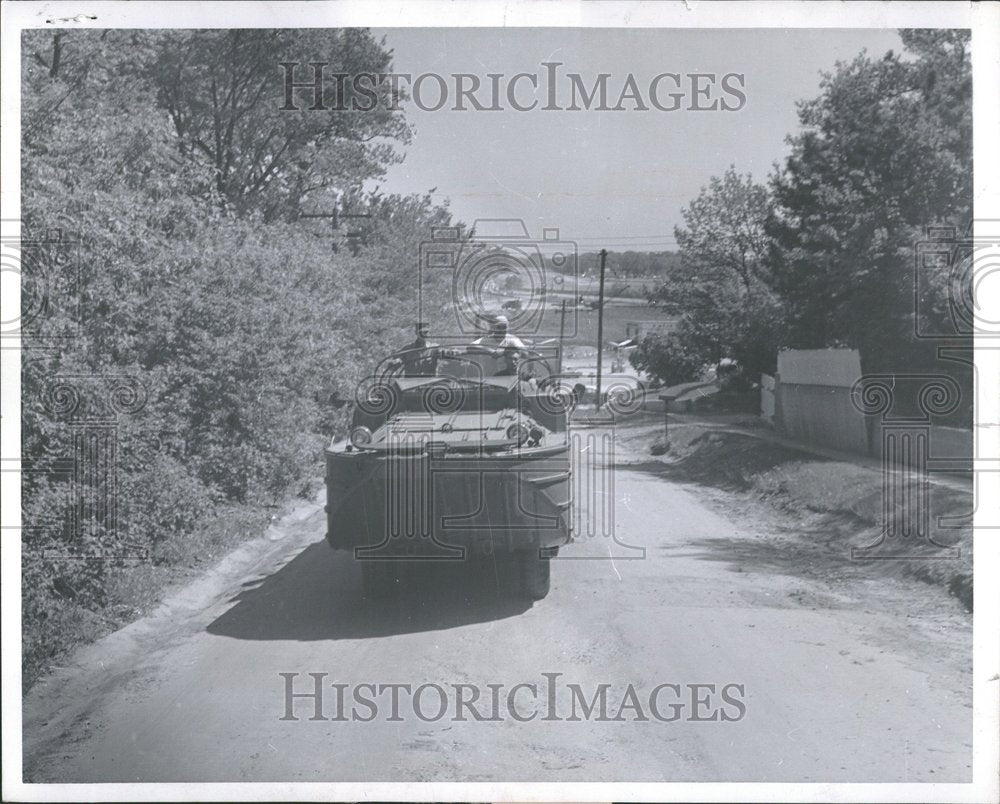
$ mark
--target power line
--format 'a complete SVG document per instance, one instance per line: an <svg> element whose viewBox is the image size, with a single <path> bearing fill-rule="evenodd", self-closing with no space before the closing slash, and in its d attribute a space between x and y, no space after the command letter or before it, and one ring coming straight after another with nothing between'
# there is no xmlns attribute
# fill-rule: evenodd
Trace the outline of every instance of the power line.
<svg viewBox="0 0 1000 804"><path fill-rule="evenodd" d="M598 246L609 247L619 250L651 249L678 250L678 244L665 242L635 243L618 243L606 240L599 243L578 243L580 252L593 253L597 253Z"/></svg>
<svg viewBox="0 0 1000 804"><path fill-rule="evenodd" d="M617 241L605 239L594 243L584 242L579 243L580 247L591 248L603 245L613 245L642 247L646 246L669 245L679 245L670 241L649 241L645 242L625 241Z"/></svg>
<svg viewBox="0 0 1000 804"><path fill-rule="evenodd" d="M675 243L678 241L664 240L634 241L617 240L613 238L603 238L597 241L576 241L583 245L599 245L607 243L615 243L629 245L654 245L664 243Z"/></svg>
<svg viewBox="0 0 1000 804"><path fill-rule="evenodd" d="M604 246L641 247L646 248L659 246L674 247L679 246L679 242L674 238L663 237L655 238L650 237L640 239L636 238L618 237L596 238L583 237L579 238L568 238L571 242L575 242L582 248L588 248L598 246Z"/></svg>
<svg viewBox="0 0 1000 804"><path fill-rule="evenodd" d="M609 236L605 237L591 236L579 237L575 240L607 240L617 242L621 241L642 240L661 240L665 239L676 240L676 236L669 234L654 234L649 235L633 235Z"/></svg>

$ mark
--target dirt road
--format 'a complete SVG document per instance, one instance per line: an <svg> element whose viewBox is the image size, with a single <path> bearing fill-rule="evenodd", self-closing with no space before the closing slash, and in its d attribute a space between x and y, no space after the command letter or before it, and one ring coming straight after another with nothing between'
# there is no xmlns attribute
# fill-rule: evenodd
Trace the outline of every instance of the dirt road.
<svg viewBox="0 0 1000 804"><path fill-rule="evenodd" d="M508 579L493 565L425 569L415 574L398 600L363 602L358 568L323 542L322 510L304 506L272 534L276 541L250 545L196 586L182 591L157 614L77 654L76 661L30 691L25 703L25 778L32 781L670 781L968 781L971 773L971 623L957 605L918 583L891 581L832 586L796 573L796 555L768 548L766 526L722 513L701 487L678 485L640 470L620 467L615 477L616 538L641 550L610 549L607 540L590 539L568 546L554 564L551 595L535 605L508 596ZM424 686L419 703L401 686L395 719L390 699L393 684ZM480 722L456 700L476 697ZM600 690L606 693L607 713L601 718ZM314 695L319 680L322 712ZM586 716L584 701L598 704Z"/></svg>

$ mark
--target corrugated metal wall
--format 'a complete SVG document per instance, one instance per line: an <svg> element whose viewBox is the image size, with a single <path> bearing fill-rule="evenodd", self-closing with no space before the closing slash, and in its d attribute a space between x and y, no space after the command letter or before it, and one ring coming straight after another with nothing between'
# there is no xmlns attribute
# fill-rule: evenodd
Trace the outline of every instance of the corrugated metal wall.
<svg viewBox="0 0 1000 804"><path fill-rule="evenodd" d="M776 425L790 437L805 442L863 454L868 454L868 441L866 430L865 416L856 409L851 399L851 388L815 385L791 384L781 381L776 387Z"/></svg>
<svg viewBox="0 0 1000 804"><path fill-rule="evenodd" d="M772 383L774 398L773 422L776 428L798 441L876 457L882 455L885 424L881 415L865 415L852 401L852 389L862 377L859 353L855 350L843 349L784 350L778 354L778 372L774 379L762 374L762 416L768 416L766 407ZM911 423L918 429L925 428L931 457L945 459L970 458L973 453L973 435L971 431L942 425L929 418ZM901 381L908 379L923 380L920 376L901 375ZM906 413L893 410L890 416L897 418ZM903 402L914 396L910 394L899 394ZM895 377L892 385L899 391Z"/></svg>
<svg viewBox="0 0 1000 804"><path fill-rule="evenodd" d="M766 374L761 374L760 397L760 414L762 418L769 423L774 423L775 419L776 405L776 387L775 378Z"/></svg>
<svg viewBox="0 0 1000 804"><path fill-rule="evenodd" d="M823 349L819 350L782 350L778 356L778 369L775 386L775 425L791 437L804 442L865 454L869 448L865 417L852 402L851 391L855 383L861 376L860 356L856 349Z"/></svg>

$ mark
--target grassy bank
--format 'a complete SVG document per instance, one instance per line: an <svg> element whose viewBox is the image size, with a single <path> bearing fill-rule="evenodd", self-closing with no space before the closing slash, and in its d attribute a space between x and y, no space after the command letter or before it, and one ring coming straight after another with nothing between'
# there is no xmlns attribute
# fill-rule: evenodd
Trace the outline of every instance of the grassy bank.
<svg viewBox="0 0 1000 804"><path fill-rule="evenodd" d="M22 686L26 690L79 646L94 641L148 614L162 601L169 590L194 578L216 563L238 545L262 535L276 514L277 510L232 505L221 508L191 533L179 533L161 543L152 555L109 562L105 568L103 596L98 606L92 598L79 599L70 589L64 590L64 596L42 610L25 612L31 627L24 630ZM33 602L38 598L28 597L28 601Z"/></svg>

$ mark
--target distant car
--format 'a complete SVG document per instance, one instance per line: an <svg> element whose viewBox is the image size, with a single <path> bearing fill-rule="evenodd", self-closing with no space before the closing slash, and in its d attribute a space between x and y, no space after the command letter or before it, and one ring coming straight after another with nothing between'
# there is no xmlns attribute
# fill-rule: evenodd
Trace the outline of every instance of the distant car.
<svg viewBox="0 0 1000 804"><path fill-rule="evenodd" d="M522 301L519 299L515 299L504 302L501 306L501 309L508 311L520 311L522 308Z"/></svg>

